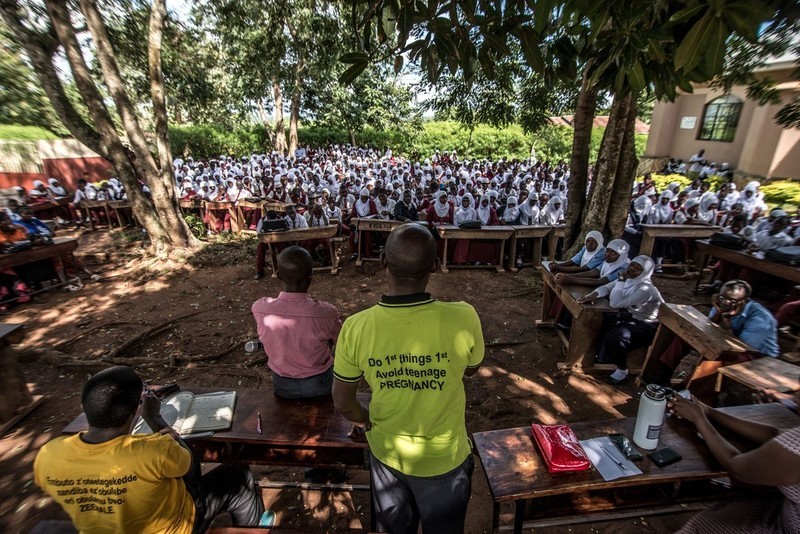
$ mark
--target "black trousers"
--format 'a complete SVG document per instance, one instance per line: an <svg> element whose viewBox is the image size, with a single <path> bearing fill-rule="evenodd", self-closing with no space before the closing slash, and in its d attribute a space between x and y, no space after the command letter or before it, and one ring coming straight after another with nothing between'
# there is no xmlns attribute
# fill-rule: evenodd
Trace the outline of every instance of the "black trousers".
<svg viewBox="0 0 800 534"><path fill-rule="evenodd" d="M194 462L190 473L182 478L194 500L196 512L194 532L200 534L207 530L216 516L224 512L229 512L234 526L250 527L257 526L264 511L264 506L260 490L248 465L223 464L204 475L200 475L199 464Z"/></svg>
<svg viewBox="0 0 800 534"><path fill-rule="evenodd" d="M616 321L614 316L608 316L612 318L607 324L613 325L605 334L597 357L598 361L614 363L620 370L627 370L627 352L650 344L655 336L657 325L648 324L633 318Z"/></svg>

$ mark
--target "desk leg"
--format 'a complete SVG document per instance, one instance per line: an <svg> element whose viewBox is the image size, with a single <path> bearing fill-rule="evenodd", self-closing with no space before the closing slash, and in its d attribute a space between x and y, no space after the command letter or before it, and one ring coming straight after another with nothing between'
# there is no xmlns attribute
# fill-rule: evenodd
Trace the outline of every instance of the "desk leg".
<svg viewBox="0 0 800 534"><path fill-rule="evenodd" d="M362 258L363 238L363 232L360 227L357 230L358 233L357 238L357 258L355 264L357 266L361 266L363 262Z"/></svg>
<svg viewBox="0 0 800 534"><path fill-rule="evenodd" d="M272 243L268 244L270 256L270 260L272 272L271 278L277 278L277 255L274 247Z"/></svg>
<svg viewBox="0 0 800 534"><path fill-rule="evenodd" d="M328 239L329 250L329 254L331 262L331 274L338 274L339 257L338 256L338 247L335 248L333 238Z"/></svg>
<svg viewBox="0 0 800 534"><path fill-rule="evenodd" d="M449 271L447 267L448 245L449 238L445 238L444 240L443 251L443 257L441 263L441 269L442 273L448 273Z"/></svg>
<svg viewBox="0 0 800 534"><path fill-rule="evenodd" d="M709 260L709 256L704 253L700 253L700 258L698 277L694 290L694 293L697 293L698 290L703 278L703 272ZM713 280L713 273L712 275L712 282Z"/></svg>
<svg viewBox="0 0 800 534"><path fill-rule="evenodd" d="M543 238L535 238L533 241L533 266L538 268L541 264L542 250L543 242Z"/></svg>
<svg viewBox="0 0 800 534"><path fill-rule="evenodd" d="M523 527L526 504L526 502L524 499L515 501L514 529L513 530L514 534L521 534Z"/></svg>
<svg viewBox="0 0 800 534"><path fill-rule="evenodd" d="M645 255L651 258L654 245L654 236L650 235L645 231L643 234L640 246L640 250L639 255Z"/></svg>
<svg viewBox="0 0 800 534"><path fill-rule="evenodd" d="M504 260L504 255L506 239L503 239L499 241L501 245L500 252L499 263L495 267L498 273L504 273L505 271L503 264Z"/></svg>
<svg viewBox="0 0 800 534"><path fill-rule="evenodd" d="M110 216L110 212L109 208L107 204L104 204L104 210L106 215L108 228L110 230L112 229L112 225Z"/></svg>
<svg viewBox="0 0 800 534"><path fill-rule="evenodd" d="M548 242L549 248L548 253L550 261L556 261L555 255L558 238L555 232L555 228L553 228L549 235Z"/></svg>
<svg viewBox="0 0 800 534"><path fill-rule="evenodd" d="M645 378L651 375L653 371L657 366L658 359L672 342L676 335L663 324L659 324L656 334L649 348L640 373L636 380L636 385L642 387L646 385Z"/></svg>
<svg viewBox="0 0 800 534"><path fill-rule="evenodd" d="M511 238L509 256L509 263L508 267L510 272L515 273L519 271L516 266L517 244L517 238L515 234Z"/></svg>
<svg viewBox="0 0 800 534"><path fill-rule="evenodd" d="M536 327L545 326L552 327L554 322L554 318L550 316L550 310L556 297L555 293L547 280L544 280L543 288L542 309L542 319L534 322Z"/></svg>
<svg viewBox="0 0 800 534"><path fill-rule="evenodd" d="M569 369L585 366L589 367L593 366L594 349L596 345L596 339L603 321L603 314L596 312L589 312L585 310L574 318L573 324L570 335L570 340L566 358L566 368ZM584 359L588 356L591 361L584 363Z"/></svg>

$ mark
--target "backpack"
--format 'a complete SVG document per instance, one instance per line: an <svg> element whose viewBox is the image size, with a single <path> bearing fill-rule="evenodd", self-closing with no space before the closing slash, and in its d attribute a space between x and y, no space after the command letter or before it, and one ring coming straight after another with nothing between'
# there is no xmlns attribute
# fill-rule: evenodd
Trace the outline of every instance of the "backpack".
<svg viewBox="0 0 800 534"><path fill-rule="evenodd" d="M765 252L765 259L779 263L791 265L800 265L800 246L787 246L785 247L781 247L771 250Z"/></svg>
<svg viewBox="0 0 800 534"><path fill-rule="evenodd" d="M261 229L263 233L285 231L289 229L289 226L286 220L282 219L278 219L274 220L266 220L264 221Z"/></svg>
<svg viewBox="0 0 800 534"><path fill-rule="evenodd" d="M461 229L482 229L482 222L479 220L468 220L460 223L458 226Z"/></svg>
<svg viewBox="0 0 800 534"><path fill-rule="evenodd" d="M735 250L741 250L746 248L748 241L742 236L737 234L718 232L711 235L710 240L710 244L723 248Z"/></svg>

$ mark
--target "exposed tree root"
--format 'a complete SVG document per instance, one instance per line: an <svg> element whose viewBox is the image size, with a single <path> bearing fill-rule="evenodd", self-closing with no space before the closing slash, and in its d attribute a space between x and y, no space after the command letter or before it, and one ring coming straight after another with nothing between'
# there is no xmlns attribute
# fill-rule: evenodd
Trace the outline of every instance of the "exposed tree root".
<svg viewBox="0 0 800 534"><path fill-rule="evenodd" d="M148 338L159 334L171 328L178 322L190 317L203 313L206 310L196 310L196 311L174 318L137 334L130 338L120 345L111 350L108 354L103 357L102 360L112 362L124 352L136 344Z"/></svg>
<svg viewBox="0 0 800 534"><path fill-rule="evenodd" d="M136 324L129 322L111 322L103 325L96 326L86 330L82 332L76 336L70 339L62 341L54 345L52 348L56 350L60 350L65 347L94 332L108 328L124 325Z"/></svg>
<svg viewBox="0 0 800 534"><path fill-rule="evenodd" d="M513 346L522 345L534 342L536 340L532 339L531 340L511 341L500 341L485 343L485 347L492 347Z"/></svg>

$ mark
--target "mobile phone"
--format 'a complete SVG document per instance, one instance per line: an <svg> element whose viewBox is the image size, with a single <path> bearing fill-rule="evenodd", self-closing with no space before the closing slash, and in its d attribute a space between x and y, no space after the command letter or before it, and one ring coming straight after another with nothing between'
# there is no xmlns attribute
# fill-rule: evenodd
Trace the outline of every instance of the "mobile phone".
<svg viewBox="0 0 800 534"><path fill-rule="evenodd" d="M153 393L160 398L164 398L180 391L180 386L176 383L171 384L152 388Z"/></svg>
<svg viewBox="0 0 800 534"><path fill-rule="evenodd" d="M664 467L681 460L682 458L679 454L669 447L665 447L647 455L659 468Z"/></svg>
<svg viewBox="0 0 800 534"><path fill-rule="evenodd" d="M627 459L635 461L642 460L643 458L642 454L636 449L628 438L624 434L618 433L612 433L607 436Z"/></svg>

